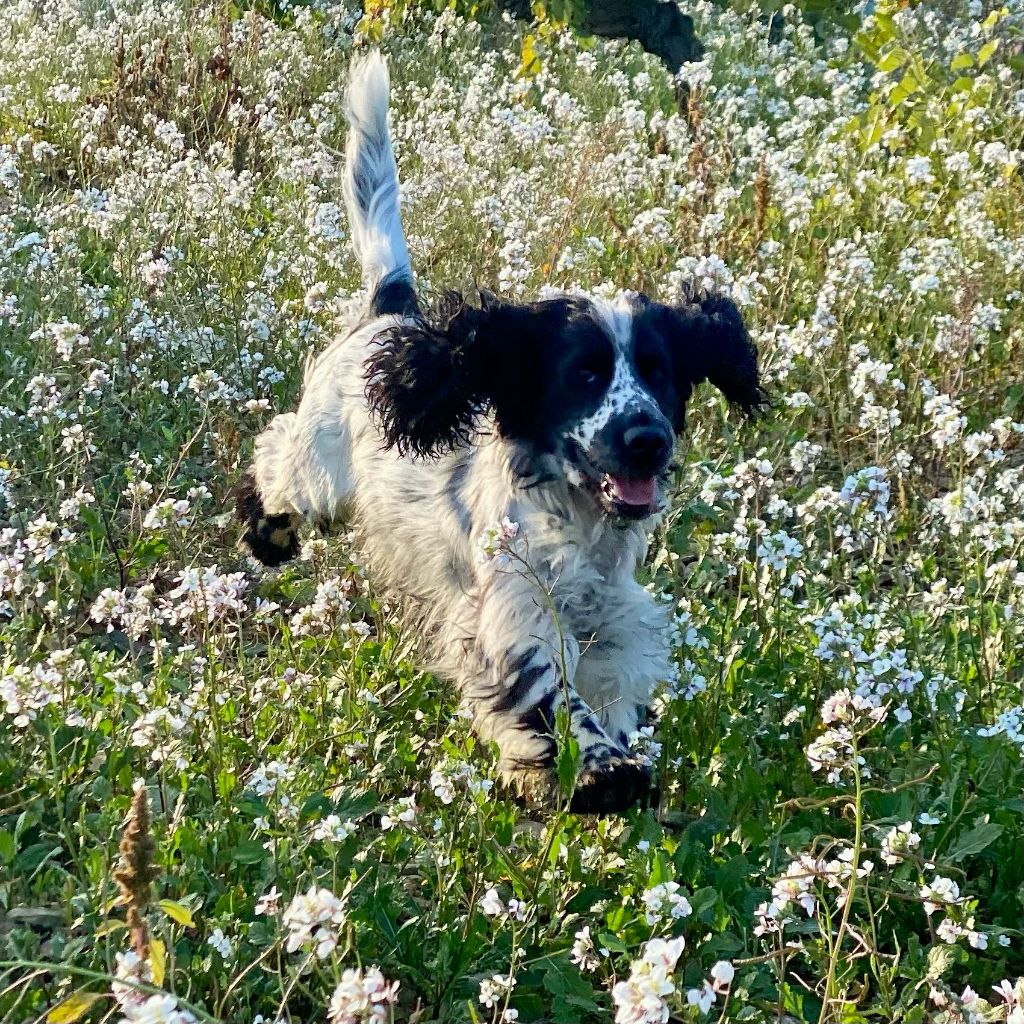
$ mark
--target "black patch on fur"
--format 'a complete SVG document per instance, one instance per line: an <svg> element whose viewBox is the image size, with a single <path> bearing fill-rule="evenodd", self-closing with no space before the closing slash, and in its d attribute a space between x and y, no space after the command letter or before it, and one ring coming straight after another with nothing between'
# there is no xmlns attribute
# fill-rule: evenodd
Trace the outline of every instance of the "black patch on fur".
<svg viewBox="0 0 1024 1024"><path fill-rule="evenodd" d="M540 649L539 644L533 644L514 657L508 660L503 664L502 673L504 676L511 677L524 669L534 658L538 653Z"/></svg>
<svg viewBox="0 0 1024 1024"><path fill-rule="evenodd" d="M620 813L637 804L646 805L652 798L651 769L636 759L612 758L594 767L581 772L570 802L570 811L582 814L597 814Z"/></svg>
<svg viewBox="0 0 1024 1024"><path fill-rule="evenodd" d="M610 368L613 362L612 343L585 300L567 297L520 305L506 303L483 291L480 307L467 305L460 294L449 292L435 312L383 330L366 364L367 400L387 448L396 447L400 453L435 457L469 442L476 431L479 417L491 408L500 435L532 445L538 456L553 451L560 437L558 428L600 402L602 387L581 383L581 373L596 363Z"/></svg>
<svg viewBox="0 0 1024 1024"><path fill-rule="evenodd" d="M405 269L404 269L384 277L376 287L370 301L370 312L372 316L392 315L407 316L419 315L420 309L414 287Z"/></svg>
<svg viewBox="0 0 1024 1024"><path fill-rule="evenodd" d="M525 729L530 730L539 736L549 737L551 742L551 757L553 761L556 750L554 735L556 720L555 704L558 694L553 690L544 695L536 705L518 716L518 722Z"/></svg>
<svg viewBox="0 0 1024 1024"><path fill-rule="evenodd" d="M504 713L520 707L525 703L527 695L540 678L544 676L549 670L550 666L543 663L538 663L523 668L519 670L514 681L509 684L494 706L495 712Z"/></svg>
<svg viewBox="0 0 1024 1024"><path fill-rule="evenodd" d="M297 531L297 517L284 513L267 515L257 488L254 474L250 471L243 476L235 491L237 517L247 528L241 537L254 556L263 564L273 567L295 558L300 549Z"/></svg>
<svg viewBox="0 0 1024 1024"><path fill-rule="evenodd" d="M685 417L685 405L694 387L705 381L714 385L728 401L747 415L754 416L767 405L767 396L760 382L757 353L738 308L732 300L719 294L687 299L680 306L667 306L646 301L637 317L635 332L638 337L648 333L660 334L667 342L671 354L672 374L675 393L675 406L671 418L677 431L683 428Z"/></svg>
<svg viewBox="0 0 1024 1024"><path fill-rule="evenodd" d="M400 455L437 456L470 440L483 405L470 357L482 311L465 305L458 293L448 293L431 320L419 316L413 324L397 324L381 332L365 366L367 404L382 435L385 449L397 448Z"/></svg>

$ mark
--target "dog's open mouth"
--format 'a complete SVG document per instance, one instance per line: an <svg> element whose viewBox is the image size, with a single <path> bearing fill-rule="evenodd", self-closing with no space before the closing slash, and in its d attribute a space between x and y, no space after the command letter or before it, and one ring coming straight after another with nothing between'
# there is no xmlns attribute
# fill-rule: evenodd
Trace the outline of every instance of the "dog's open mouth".
<svg viewBox="0 0 1024 1024"><path fill-rule="evenodd" d="M641 519L653 514L658 508L656 493L657 478L653 476L636 478L606 474L601 479L599 488L602 499L608 508L617 515L633 519Z"/></svg>

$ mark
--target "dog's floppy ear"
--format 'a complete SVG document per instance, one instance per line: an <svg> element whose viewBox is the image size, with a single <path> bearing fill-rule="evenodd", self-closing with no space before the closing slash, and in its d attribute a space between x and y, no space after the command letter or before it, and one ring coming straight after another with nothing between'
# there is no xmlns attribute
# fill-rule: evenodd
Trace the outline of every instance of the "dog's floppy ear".
<svg viewBox="0 0 1024 1024"><path fill-rule="evenodd" d="M695 386L706 380L715 386L727 400L748 415L755 415L768 401L760 382L757 353L738 308L732 300L722 295L712 294L667 308L670 313L665 327L672 355L675 386L679 397L679 427L681 422L685 404Z"/></svg>
<svg viewBox="0 0 1024 1024"><path fill-rule="evenodd" d="M379 334L366 363L366 398L387 450L395 446L401 455L437 456L469 440L485 403L478 377L477 331L486 311L466 305L459 293L448 292L430 320L420 317L398 322Z"/></svg>
<svg viewBox="0 0 1024 1024"><path fill-rule="evenodd" d="M386 448L396 447L400 453L435 457L470 441L482 414L492 409L496 430L505 438L534 439L543 431L548 391L543 384L547 358L579 304L564 297L525 304L506 303L489 292L480 291L480 307L468 306L457 293L449 293L435 313L400 321L380 334L366 364L367 399Z"/></svg>

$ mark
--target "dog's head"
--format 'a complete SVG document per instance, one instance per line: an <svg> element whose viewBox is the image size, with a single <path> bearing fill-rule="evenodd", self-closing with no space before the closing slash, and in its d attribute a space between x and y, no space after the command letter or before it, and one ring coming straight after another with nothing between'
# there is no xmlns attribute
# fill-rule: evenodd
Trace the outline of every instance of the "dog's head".
<svg viewBox="0 0 1024 1024"><path fill-rule="evenodd" d="M367 365L367 397L387 447L418 455L436 455L471 440L479 417L489 409L500 434L538 456L553 456L571 484L589 491L607 515L640 520L658 510L658 478L667 471L677 433L684 427L686 404L695 386L707 380L744 411L752 414L763 404L756 354L736 305L725 297L711 296L672 307L639 296L610 303L601 300L566 296L525 305L507 304L485 293L479 307L465 305L458 296L448 296L435 318L401 320L381 334Z"/></svg>

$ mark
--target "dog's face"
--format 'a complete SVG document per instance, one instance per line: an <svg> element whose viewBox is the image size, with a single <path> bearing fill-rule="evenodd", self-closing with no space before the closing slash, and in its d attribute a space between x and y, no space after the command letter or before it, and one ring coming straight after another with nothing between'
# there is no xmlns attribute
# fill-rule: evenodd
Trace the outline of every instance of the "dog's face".
<svg viewBox="0 0 1024 1024"><path fill-rule="evenodd" d="M763 403L755 353L734 303L718 296L674 307L639 296L610 303L596 299L564 297L526 305L510 305L485 295L482 307L468 307L452 296L434 323L412 318L384 332L367 368L367 395L387 445L417 454L436 454L470 440L479 414L489 407L501 436L519 443L524 451L560 466L568 482L590 493L607 516L641 520L659 509L658 478L667 472L677 434L684 426L686 403L695 385L708 379L748 413Z"/></svg>

